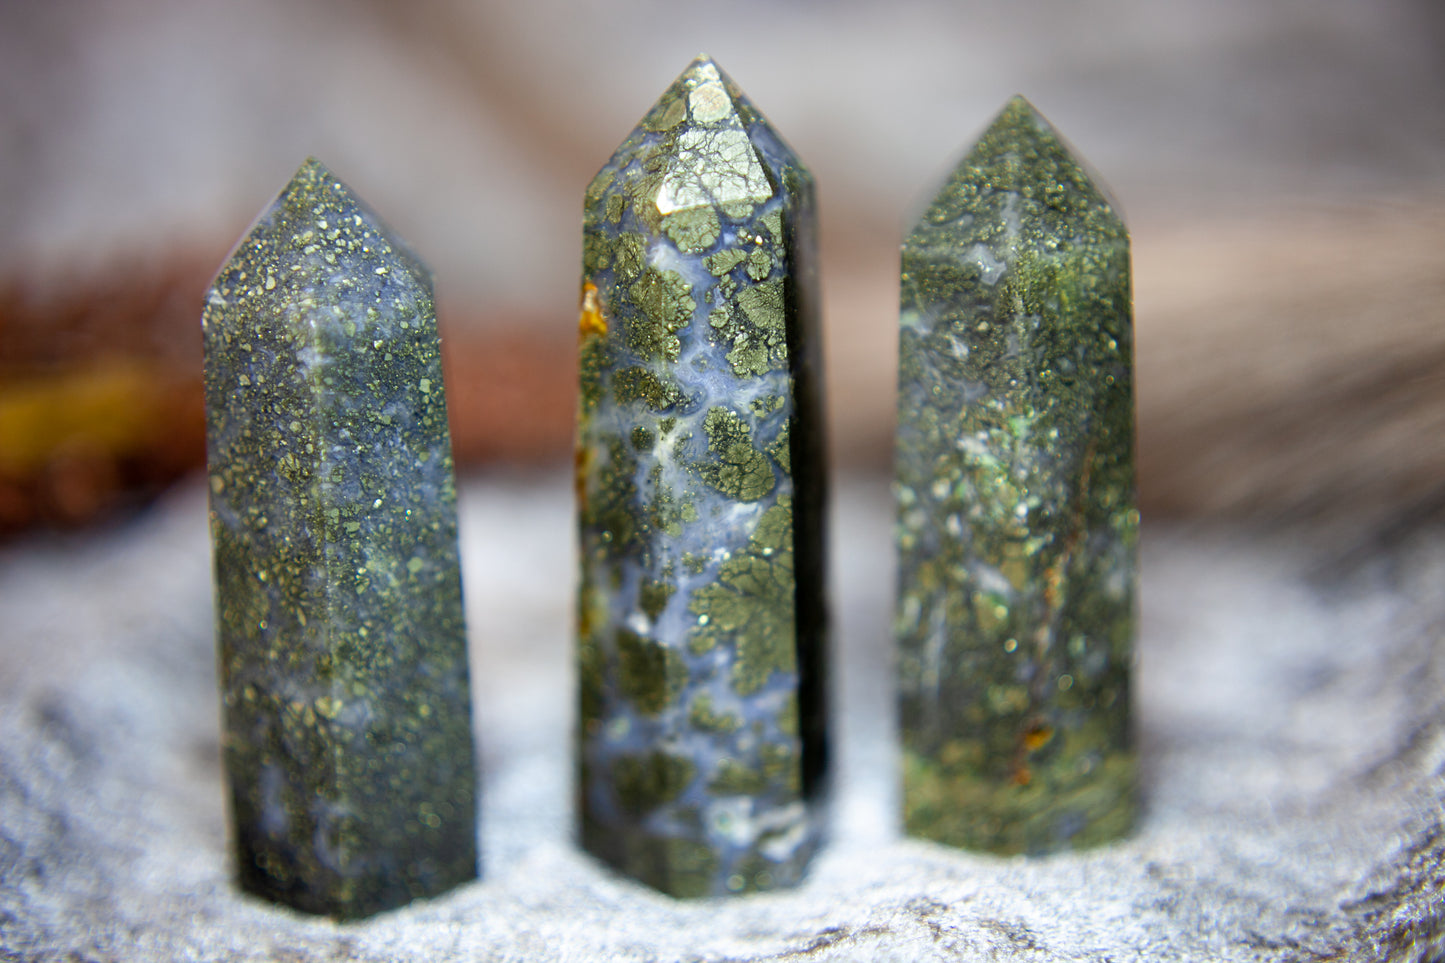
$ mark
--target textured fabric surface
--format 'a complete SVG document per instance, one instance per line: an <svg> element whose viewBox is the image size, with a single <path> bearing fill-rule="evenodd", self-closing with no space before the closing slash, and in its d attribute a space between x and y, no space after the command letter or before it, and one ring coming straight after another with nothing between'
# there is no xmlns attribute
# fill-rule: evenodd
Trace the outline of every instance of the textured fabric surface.
<svg viewBox="0 0 1445 963"><path fill-rule="evenodd" d="M0 958L51 960L174 959L203 960L1079 960L1437 960L1445 950L1442 687L1445 544L1421 532L1385 547L1304 530L1213 530L1145 525L1138 703L1146 807L1136 836L1106 849L1034 860L989 858L898 838L887 624L891 589L887 487L871 481L844 482L834 503L837 782L832 838L799 890L725 901L676 902L612 875L572 847L570 805L572 523L569 480L561 476L474 480L461 490L462 537L483 781L483 880L431 901L348 926L300 916L237 893L225 841L203 492L187 488L126 528L82 539L11 545L0 558Z"/></svg>

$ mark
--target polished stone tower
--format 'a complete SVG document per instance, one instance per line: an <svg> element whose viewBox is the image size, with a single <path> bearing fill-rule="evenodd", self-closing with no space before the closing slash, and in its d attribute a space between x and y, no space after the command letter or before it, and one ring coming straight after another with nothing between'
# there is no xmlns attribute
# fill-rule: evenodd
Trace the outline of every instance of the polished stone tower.
<svg viewBox="0 0 1445 963"><path fill-rule="evenodd" d="M581 376L577 454L581 562L578 625L580 683L579 800L582 844L628 875L677 896L716 895L792 884L800 877L817 843L824 754L823 462L811 175L716 64L700 56L671 86L586 189L580 338Z"/></svg>
<svg viewBox="0 0 1445 963"><path fill-rule="evenodd" d="M1136 806L1136 767L1130 720L1130 679L1133 660L1138 517L1135 487L1129 236L1114 207L1052 127L1022 98L1014 98L955 169L903 245L896 478L899 579L896 617L907 832L960 846L1010 853L1034 853L1103 842L1129 831Z"/></svg>
<svg viewBox="0 0 1445 963"><path fill-rule="evenodd" d="M320 163L309 159L260 217L213 282L203 313L210 497L225 753L238 875L244 889L303 910L351 919L436 894L476 875L475 780L467 661L458 560L453 468L430 278L413 256L357 198Z"/></svg>

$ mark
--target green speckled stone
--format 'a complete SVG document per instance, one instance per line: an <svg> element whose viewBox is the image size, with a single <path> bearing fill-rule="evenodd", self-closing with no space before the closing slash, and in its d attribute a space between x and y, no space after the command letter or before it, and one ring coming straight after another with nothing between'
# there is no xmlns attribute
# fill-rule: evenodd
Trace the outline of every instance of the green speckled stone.
<svg viewBox="0 0 1445 963"><path fill-rule="evenodd" d="M1101 843L1129 832L1136 810L1136 758L1131 731L1130 684L1135 628L1138 516L1135 484L1130 261L1127 230L1112 205L1050 125L1022 98L1014 98L955 169L903 245L896 478L899 584L895 628L898 645L907 832L955 845L1004 853L1037 853Z"/></svg>
<svg viewBox="0 0 1445 963"><path fill-rule="evenodd" d="M214 280L203 313L210 497L225 755L238 876L243 889L307 912L353 919L441 892L476 875L475 778L450 442L430 277L373 213L321 164L309 159L259 219Z"/></svg>
<svg viewBox="0 0 1445 963"><path fill-rule="evenodd" d="M792 152L715 63L699 57L666 92L590 184L585 203L577 479L581 536L579 800L583 847L634 878L675 896L720 895L789 885L799 880L818 842L824 768L823 468L811 178Z"/></svg>

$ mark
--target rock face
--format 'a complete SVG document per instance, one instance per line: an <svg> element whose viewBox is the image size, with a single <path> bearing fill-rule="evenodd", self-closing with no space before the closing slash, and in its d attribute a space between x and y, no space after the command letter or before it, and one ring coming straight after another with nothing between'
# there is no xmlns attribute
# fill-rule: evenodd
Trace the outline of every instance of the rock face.
<svg viewBox="0 0 1445 963"><path fill-rule="evenodd" d="M672 895L695 896L764 889L797 882L818 842L816 803L824 770L822 466L811 178L791 151L714 62L700 57L674 82L586 190L577 473L581 534L581 578L578 619L581 701L579 802L583 845L614 867Z"/></svg>
<svg viewBox="0 0 1445 963"><path fill-rule="evenodd" d="M1129 243L1124 223L1053 129L1021 98L1013 99L957 167L903 245L897 450L897 540L901 573L895 625L899 648L907 831L956 845L1010 853L1034 853L1106 841L1127 832L1134 819L1136 775L1130 716L1130 680L1135 628L1138 511L1135 491Z"/></svg>
<svg viewBox="0 0 1445 963"><path fill-rule="evenodd" d="M476 875L475 784L468 674L458 559L453 471L430 280L424 268L325 167L311 159L258 220L214 281L204 312L210 511L226 760L238 877L244 889L307 911L351 919L441 892Z"/></svg>

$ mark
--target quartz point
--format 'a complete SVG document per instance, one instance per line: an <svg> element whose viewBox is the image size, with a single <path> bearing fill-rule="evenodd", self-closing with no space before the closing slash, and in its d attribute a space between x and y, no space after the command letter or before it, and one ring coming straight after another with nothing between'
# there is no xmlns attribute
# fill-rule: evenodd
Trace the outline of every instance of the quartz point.
<svg viewBox="0 0 1445 963"><path fill-rule="evenodd" d="M430 277L423 266L329 170L309 159L238 245L209 290L203 316L210 500L220 672L233 847L243 889L303 911L353 919L438 893L476 876L476 781L460 578L452 459Z"/></svg>
<svg viewBox="0 0 1445 963"><path fill-rule="evenodd" d="M719 895L791 885L799 879L819 841L825 767L823 465L812 177L762 116L710 59L700 56L677 79L591 182L585 200L577 470L580 530L578 649L580 682L579 797L581 842L587 850L626 874L676 897Z"/></svg>
<svg viewBox="0 0 1445 963"><path fill-rule="evenodd" d="M1102 843L1129 832L1136 808L1136 759L1131 728L1130 683L1134 647L1138 516L1135 481L1130 262L1128 232L1112 204L1052 127L1022 98L1013 98L953 172L902 246L896 483L899 578L896 610L906 831L941 842L1002 853L1038 853Z"/></svg>

